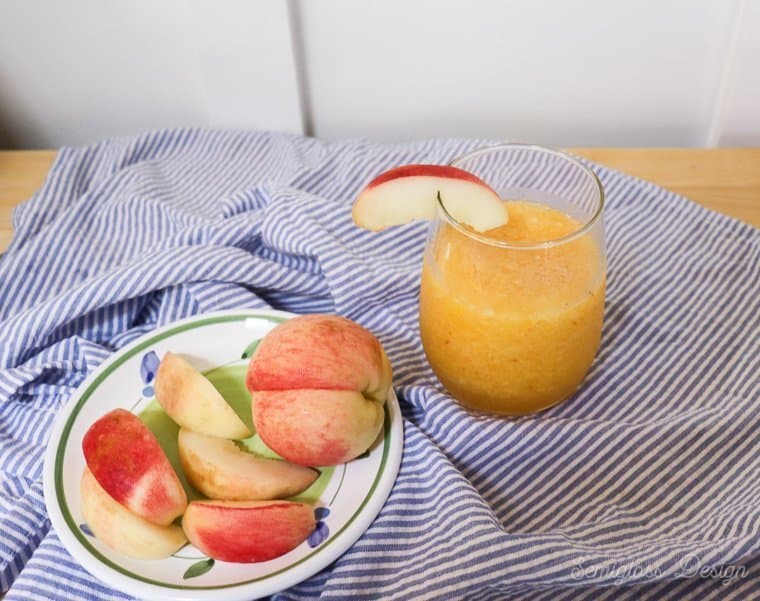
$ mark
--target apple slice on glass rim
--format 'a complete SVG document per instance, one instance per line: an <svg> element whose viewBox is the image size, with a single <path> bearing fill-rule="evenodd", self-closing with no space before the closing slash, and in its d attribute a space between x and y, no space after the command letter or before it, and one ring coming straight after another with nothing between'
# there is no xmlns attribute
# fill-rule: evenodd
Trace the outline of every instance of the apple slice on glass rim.
<svg viewBox="0 0 760 601"><path fill-rule="evenodd" d="M464 170L452 166L427 164L411 164L394 168L377 176L362 190L354 204L352 214L354 222L361 227L375 231L419 219L430 220L435 217L437 204L439 199L447 211L455 220L481 232L506 224L508 219L507 211L504 203L497 193L478 177Z"/></svg>

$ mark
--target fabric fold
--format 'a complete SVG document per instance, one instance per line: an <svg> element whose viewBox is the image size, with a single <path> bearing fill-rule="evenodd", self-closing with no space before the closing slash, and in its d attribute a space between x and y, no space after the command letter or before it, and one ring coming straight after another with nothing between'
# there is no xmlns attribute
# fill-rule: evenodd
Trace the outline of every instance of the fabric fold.
<svg viewBox="0 0 760 601"><path fill-rule="evenodd" d="M40 191L14 212L15 239L0 261L0 588L8 601L44 598L62 600L129 598L94 579L71 558L48 525L41 488L42 461L53 420L87 374L115 351L154 328L190 315L230 308L273 308L300 312L335 312L360 322L379 337L393 362L395 387L401 401L406 437L402 467L390 497L375 522L348 552L310 579L278 595L276 599L448 599L749 598L760 595L760 419L756 410L760 395L760 232L646 182L591 164L606 189L607 299L602 346L583 387L563 404L541 414L510 420L466 412L443 390L424 357L417 324L418 283L427 225L414 223L377 233L357 229L351 222L351 202L365 183L388 167L411 162L444 163L492 140L432 140L403 144L377 144L362 140L328 142L267 132L195 130L168 130L61 151Z"/></svg>

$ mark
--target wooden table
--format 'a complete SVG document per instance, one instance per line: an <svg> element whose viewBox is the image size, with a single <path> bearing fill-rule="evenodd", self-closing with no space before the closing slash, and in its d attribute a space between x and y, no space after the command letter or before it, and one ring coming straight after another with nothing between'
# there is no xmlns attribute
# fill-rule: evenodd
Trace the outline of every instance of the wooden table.
<svg viewBox="0 0 760 601"><path fill-rule="evenodd" d="M750 149L641 149L577 148L572 151L599 163L650 181L681 194L707 207L741 219L760 228L760 148ZM55 151L0 151L0 252L7 248L12 236L11 215L12 208L32 195L42 183L55 157Z"/></svg>

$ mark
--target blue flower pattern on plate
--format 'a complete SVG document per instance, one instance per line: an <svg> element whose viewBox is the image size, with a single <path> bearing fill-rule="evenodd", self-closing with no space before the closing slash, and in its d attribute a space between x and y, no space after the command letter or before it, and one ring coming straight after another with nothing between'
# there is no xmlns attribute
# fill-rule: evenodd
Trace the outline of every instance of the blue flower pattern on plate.
<svg viewBox="0 0 760 601"><path fill-rule="evenodd" d="M144 397L150 397L154 395L154 391L153 386L150 385L155 378L160 362L158 356L154 351L150 351L143 356L140 367L140 374L143 381L146 385L143 389L142 393Z"/></svg>
<svg viewBox="0 0 760 601"><path fill-rule="evenodd" d="M329 535L329 528L324 520L330 515L330 510L326 507L317 507L314 512L316 523L315 530L311 533L307 539L309 546L313 548L319 545L327 539Z"/></svg>

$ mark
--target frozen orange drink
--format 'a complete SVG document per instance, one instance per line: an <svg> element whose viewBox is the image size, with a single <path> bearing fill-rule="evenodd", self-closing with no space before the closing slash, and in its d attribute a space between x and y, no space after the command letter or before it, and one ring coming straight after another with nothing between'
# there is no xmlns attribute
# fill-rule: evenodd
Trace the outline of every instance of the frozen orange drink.
<svg viewBox="0 0 760 601"><path fill-rule="evenodd" d="M603 203L603 190L594 173L565 153L533 146L505 145L477 151L451 164L483 179L504 201L508 219L505 225L479 232L450 215L443 198L431 224L423 264L419 312L421 339L431 367L450 394L464 405L474 409L512 415L526 414L547 408L570 396L584 380L599 346L603 321L605 286L605 257L601 215Z"/></svg>
<svg viewBox="0 0 760 601"><path fill-rule="evenodd" d="M596 175L579 161L562 152L531 145L507 144L477 150L447 165L427 164L401 165L379 174L362 189L353 206L352 215L356 225L376 231L418 219L431 220L423 263L419 313L421 339L431 367L450 394L468 408L510 415L521 415L545 409L571 395L584 380L599 346L603 321L606 271L602 217L604 198L603 188Z"/></svg>
<svg viewBox="0 0 760 601"><path fill-rule="evenodd" d="M429 247L424 260L420 298L420 329L425 351L433 369L448 391L463 404L479 410L511 414L525 414L549 407L571 394L583 380L599 345L603 315L605 278L603 253L591 235L585 234L559 244L540 244L572 235L583 227L580 223L559 210L532 202L507 202L509 220L506 225L488 231L476 238L468 231L443 223Z"/></svg>

